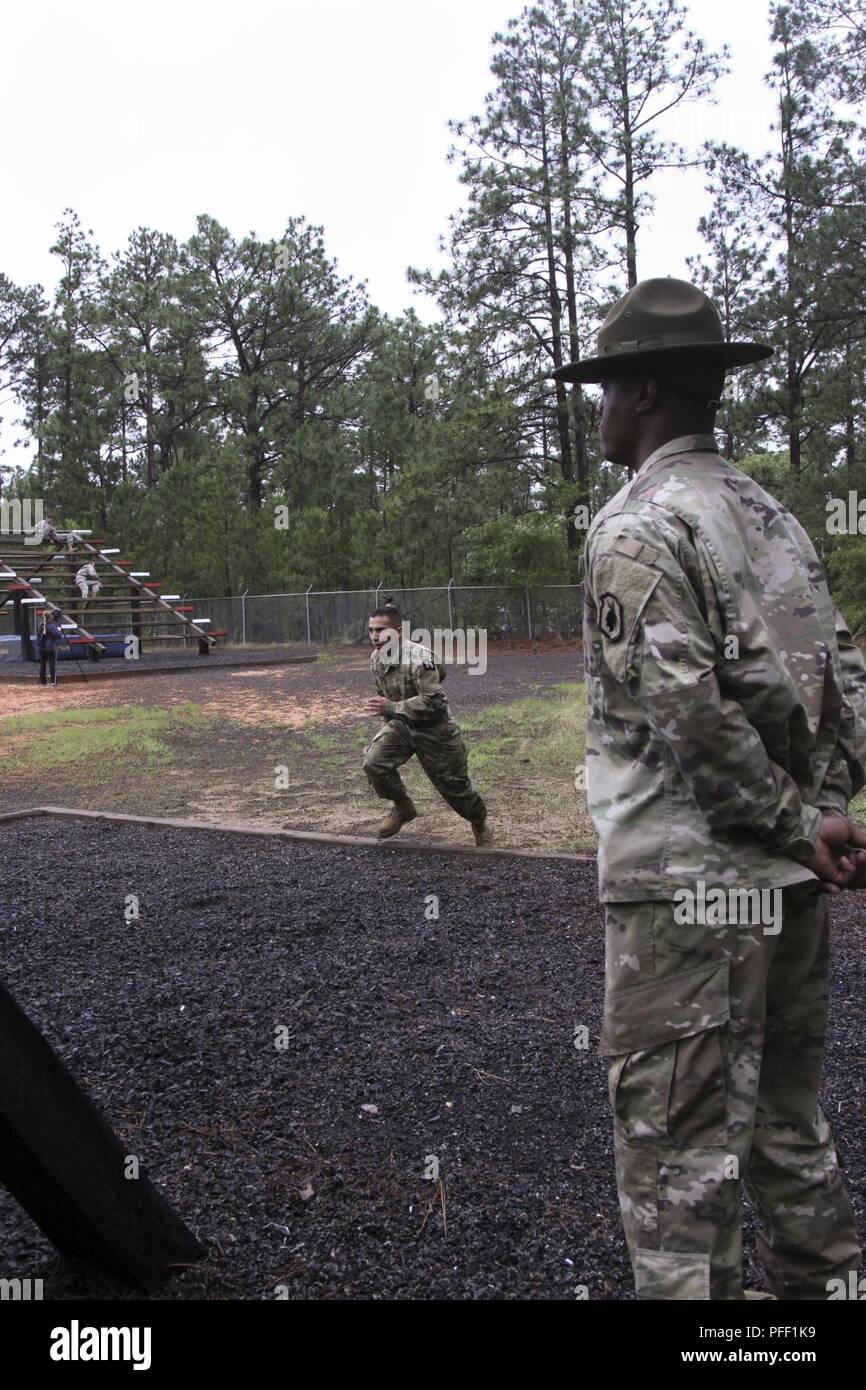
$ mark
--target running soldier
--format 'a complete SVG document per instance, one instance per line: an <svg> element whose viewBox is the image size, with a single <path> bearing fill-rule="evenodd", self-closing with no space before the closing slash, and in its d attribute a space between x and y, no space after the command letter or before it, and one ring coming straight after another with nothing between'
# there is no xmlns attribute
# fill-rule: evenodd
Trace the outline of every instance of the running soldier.
<svg viewBox="0 0 866 1390"><path fill-rule="evenodd" d="M369 635L373 648L371 668L379 694L367 702L366 712L382 716L386 723L366 750L363 766L375 794L395 805L379 825L378 838L391 838L418 814L397 769L415 754L428 777L447 803L472 825L476 845L487 848L493 840L486 824L486 807L469 779L467 752L457 724L450 718L448 703L440 686L447 669L436 663L431 652L419 644L402 640L402 618L396 607L389 605L375 610L369 621Z"/></svg>

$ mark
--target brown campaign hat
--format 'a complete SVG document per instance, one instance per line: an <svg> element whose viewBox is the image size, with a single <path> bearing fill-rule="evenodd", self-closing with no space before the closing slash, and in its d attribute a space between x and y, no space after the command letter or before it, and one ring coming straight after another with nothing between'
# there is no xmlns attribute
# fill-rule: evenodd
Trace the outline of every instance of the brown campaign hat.
<svg viewBox="0 0 866 1390"><path fill-rule="evenodd" d="M697 287L678 279L669 277L648 279L637 284L612 307L598 333L597 356L563 366L550 374L560 381L597 382L615 373L617 367L644 365L674 353L705 354L722 359L726 368L730 369L761 361L773 355L774 348L762 343L727 341L719 315L711 299Z"/></svg>

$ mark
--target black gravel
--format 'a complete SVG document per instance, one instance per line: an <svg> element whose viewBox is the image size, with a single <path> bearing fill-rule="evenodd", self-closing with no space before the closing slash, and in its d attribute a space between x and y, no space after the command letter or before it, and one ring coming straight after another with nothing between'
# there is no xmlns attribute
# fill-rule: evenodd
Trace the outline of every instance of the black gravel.
<svg viewBox="0 0 866 1390"><path fill-rule="evenodd" d="M1 976L208 1250L207 1265L174 1278L163 1297L271 1299L283 1285L292 1299L569 1299L582 1284L594 1300L630 1298L631 1281L617 1210L604 1065L596 1055L603 970L603 938L592 864L417 855L42 819L3 827L0 884ZM858 1209L864 1205L862 1031L866 949L864 898L837 903L834 1009L825 1098ZM0 1277L43 1277L46 1296L127 1296L83 1266L61 1260L7 1193L0 1191ZM126 895L139 896L140 921L124 920ZM576 1025L589 1027L590 1051L572 1045ZM438 1159L441 1185L423 1178L429 1155ZM425 900L438 895L440 920L425 920ZM288 1050L274 1048L278 1027L288 1029ZM41 888L40 864L58 865Z"/></svg>

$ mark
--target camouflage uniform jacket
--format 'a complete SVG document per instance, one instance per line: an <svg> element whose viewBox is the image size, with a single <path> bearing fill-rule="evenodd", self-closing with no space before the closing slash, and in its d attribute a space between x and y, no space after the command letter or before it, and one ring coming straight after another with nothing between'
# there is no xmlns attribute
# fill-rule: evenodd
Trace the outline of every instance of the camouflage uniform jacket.
<svg viewBox="0 0 866 1390"><path fill-rule="evenodd" d="M378 693L388 699L389 707L385 712L385 719L399 719L412 725L429 726L450 719L448 703L440 684L447 674L446 668L436 663L431 652L418 643L403 641L397 661L390 661L383 652L374 651L371 656L371 667Z"/></svg>
<svg viewBox="0 0 866 1390"><path fill-rule="evenodd" d="M866 779L866 667L832 600L820 562L803 527L780 503L719 455L713 435L676 438L657 450L598 515L588 533L584 555L584 656L588 696L587 803L600 837L599 876L601 901L666 899L698 880L724 887L777 888L814 877L803 863L813 854L822 808L844 810Z"/></svg>

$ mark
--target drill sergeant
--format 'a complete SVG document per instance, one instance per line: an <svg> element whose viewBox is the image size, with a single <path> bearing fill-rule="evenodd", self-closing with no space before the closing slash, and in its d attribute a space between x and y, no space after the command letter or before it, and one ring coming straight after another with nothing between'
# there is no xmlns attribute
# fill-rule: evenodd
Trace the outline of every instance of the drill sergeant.
<svg viewBox="0 0 866 1390"><path fill-rule="evenodd" d="M671 278L642 281L612 308L599 332L597 356L556 370L559 380L602 383L601 439L603 457L631 469L633 477L595 517L585 544L584 654L588 700L587 799L599 836L599 879L606 924L606 996L600 1052L608 1057L618 1191L638 1298L670 1300L827 1299L830 1281L858 1270L860 1244L830 1130L818 1102L827 1017L828 895L861 884L863 834L846 818L850 800L863 786L866 755L866 669L829 590L811 541L793 514L719 454L713 430L726 371L773 355L764 344L727 342L713 302L695 287ZM759 1218L758 1244L771 1295L742 1290L740 1182ZM777 910L771 925L753 910L764 889ZM690 913L711 887L722 908Z"/></svg>
<svg viewBox="0 0 866 1390"><path fill-rule="evenodd" d="M395 804L378 828L379 839L391 838L418 814L397 769L415 754L431 782L450 806L471 824L477 846L489 846L493 841L486 823L486 807L470 781L466 749L458 726L450 717L448 704L440 684L447 674L445 667L437 665L431 652L419 644L401 639L402 616L392 604L375 610L369 621L369 634L372 645L371 666L378 694L365 705L368 713L381 715L386 722L365 752L363 767L376 795Z"/></svg>

